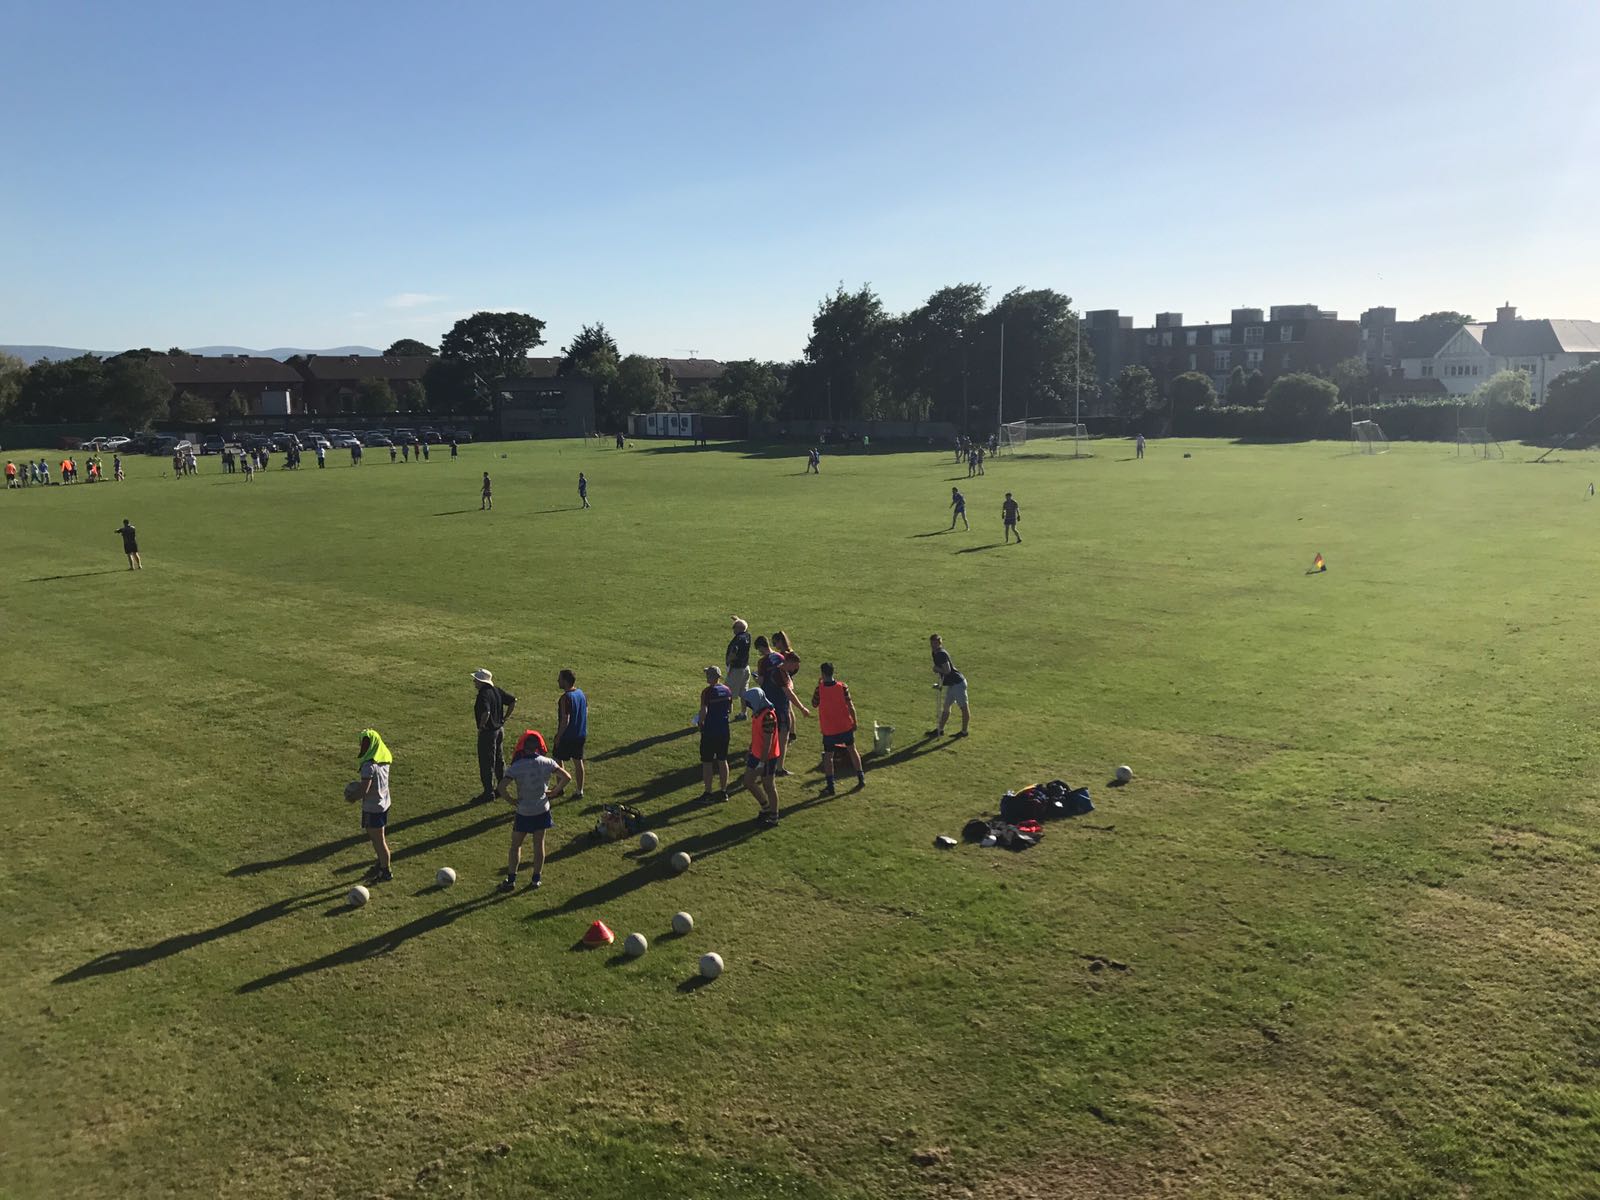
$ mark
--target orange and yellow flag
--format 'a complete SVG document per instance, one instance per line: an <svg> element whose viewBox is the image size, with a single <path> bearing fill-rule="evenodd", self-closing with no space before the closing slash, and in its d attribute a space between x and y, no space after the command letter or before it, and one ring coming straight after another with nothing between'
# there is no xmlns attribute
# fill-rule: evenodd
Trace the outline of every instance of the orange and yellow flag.
<svg viewBox="0 0 1600 1200"><path fill-rule="evenodd" d="M1326 565L1324 559L1320 552L1315 555L1313 566L1313 571L1318 572L1322 572L1326 570Z"/></svg>

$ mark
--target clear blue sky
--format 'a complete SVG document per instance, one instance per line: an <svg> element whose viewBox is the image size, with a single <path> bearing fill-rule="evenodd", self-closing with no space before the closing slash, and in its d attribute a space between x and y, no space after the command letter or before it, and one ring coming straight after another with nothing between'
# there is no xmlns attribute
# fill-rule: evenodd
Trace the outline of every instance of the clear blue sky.
<svg viewBox="0 0 1600 1200"><path fill-rule="evenodd" d="M584 322L604 320L628 352L773 357L799 354L817 301L838 283L871 282L896 312L951 282L1057 287L1086 308L1117 307L1146 323L1157 309L1218 320L1234 305L1316 302L1351 316L1372 304L1487 312L1508 297L1527 315L1600 318L1600 88L1595 84L1600 3L1572 2L1210 3L601 3L80 3L0 4L4 146L0 169L0 343L51 343L107 349L149 344L333 345L437 337L459 314L508 307L542 316L557 348Z"/></svg>

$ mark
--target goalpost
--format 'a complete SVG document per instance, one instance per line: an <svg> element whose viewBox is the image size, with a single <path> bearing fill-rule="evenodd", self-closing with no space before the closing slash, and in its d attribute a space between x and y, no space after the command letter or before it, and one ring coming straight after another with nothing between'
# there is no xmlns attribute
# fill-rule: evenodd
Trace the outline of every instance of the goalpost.
<svg viewBox="0 0 1600 1200"><path fill-rule="evenodd" d="M1089 437L1087 427L1080 423L1041 419L1005 423L1001 426L998 447L1001 452L1015 454L1024 450L1030 453L1057 453L1064 452L1077 456L1081 454L1080 443Z"/></svg>
<svg viewBox="0 0 1600 1200"><path fill-rule="evenodd" d="M1461 455L1463 447L1467 448L1473 456L1484 460L1504 458L1503 448L1486 427L1460 427L1457 432L1457 456Z"/></svg>
<svg viewBox="0 0 1600 1200"><path fill-rule="evenodd" d="M1369 454L1385 453L1389 448L1389 443L1379 425L1375 421L1365 420L1351 423L1351 438L1355 452Z"/></svg>

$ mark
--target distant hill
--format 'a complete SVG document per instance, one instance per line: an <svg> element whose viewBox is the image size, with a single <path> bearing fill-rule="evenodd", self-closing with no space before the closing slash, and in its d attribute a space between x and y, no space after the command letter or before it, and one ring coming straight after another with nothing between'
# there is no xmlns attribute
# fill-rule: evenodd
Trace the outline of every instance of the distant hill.
<svg viewBox="0 0 1600 1200"><path fill-rule="evenodd" d="M206 356L229 354L239 354L268 357L283 360L298 354L350 355L378 355L383 351L371 347L355 345L314 350L294 347L279 347L263 351L236 346L210 346L185 348L190 353ZM87 351L80 348L40 345L0 345L0 352L16 355L27 365L46 357L54 361L78 357L85 353L92 353L104 357L121 351ZM166 347L151 347L163 352Z"/></svg>

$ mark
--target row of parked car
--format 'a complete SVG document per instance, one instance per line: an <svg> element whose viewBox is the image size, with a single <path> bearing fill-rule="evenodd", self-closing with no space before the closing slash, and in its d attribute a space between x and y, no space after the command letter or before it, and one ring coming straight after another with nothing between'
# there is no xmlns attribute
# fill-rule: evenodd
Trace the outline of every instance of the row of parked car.
<svg viewBox="0 0 1600 1200"><path fill-rule="evenodd" d="M143 453L169 456L173 453L192 449L199 455L221 454L228 446L238 450L264 449L270 452L281 453L293 448L314 453L320 443L324 450L348 449L353 446L378 447L413 445L420 441L432 444L473 441L470 429L438 430L434 429L380 428L355 431L330 428L326 431L306 430L291 434L286 432L210 435L195 443L171 434L143 434L132 437L115 436L93 438L66 448L105 453Z"/></svg>

